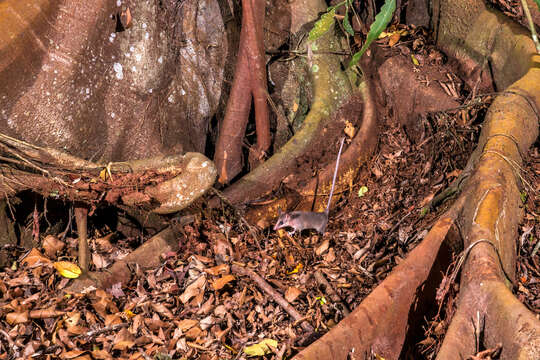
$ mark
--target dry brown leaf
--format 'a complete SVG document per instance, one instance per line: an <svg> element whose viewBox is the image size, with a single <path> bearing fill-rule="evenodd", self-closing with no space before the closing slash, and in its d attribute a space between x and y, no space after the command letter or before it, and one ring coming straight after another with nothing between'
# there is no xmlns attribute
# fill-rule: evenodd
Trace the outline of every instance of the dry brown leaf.
<svg viewBox="0 0 540 360"><path fill-rule="evenodd" d="M29 320L28 316L30 312L26 311L21 311L23 312L12 312L7 314L6 316L6 320L10 325L14 325L28 322Z"/></svg>
<svg viewBox="0 0 540 360"><path fill-rule="evenodd" d="M229 267L227 264L221 264L210 268L206 268L204 271L209 274L215 276L222 274L227 274L230 272Z"/></svg>
<svg viewBox="0 0 540 360"><path fill-rule="evenodd" d="M199 324L198 320L190 319L185 319L180 321L176 324L178 329L185 333L186 331L195 326Z"/></svg>
<svg viewBox="0 0 540 360"><path fill-rule="evenodd" d="M30 311L30 318L35 319L43 319L61 316L66 314L64 311L56 310L54 306L46 309L38 309Z"/></svg>
<svg viewBox="0 0 540 360"><path fill-rule="evenodd" d="M120 19L122 26L126 29L130 28L132 25L132 16L129 7L127 7L126 10L122 11L120 15Z"/></svg>
<svg viewBox="0 0 540 360"><path fill-rule="evenodd" d="M122 328L115 336L113 350L122 350L120 351L126 350L134 346L135 344L133 336L126 328Z"/></svg>
<svg viewBox="0 0 540 360"><path fill-rule="evenodd" d="M221 289L227 284L235 279L234 275L228 274L230 275L226 275L217 279L212 282L212 286L214 290L219 290Z"/></svg>
<svg viewBox="0 0 540 360"><path fill-rule="evenodd" d="M420 206L421 209L423 207L430 203L433 198L435 194L433 193L432 193L428 195L421 201Z"/></svg>
<svg viewBox="0 0 540 360"><path fill-rule="evenodd" d="M197 326L195 326L187 331L185 334L186 339L190 340L194 340L198 338L202 333L203 331Z"/></svg>
<svg viewBox="0 0 540 360"><path fill-rule="evenodd" d="M105 257L97 253L92 253L92 261L95 266L97 269L101 269L106 268L109 264L109 263L105 258Z"/></svg>
<svg viewBox="0 0 540 360"><path fill-rule="evenodd" d="M56 236L52 235L48 235L44 238L43 243L43 249L45 253L49 258L53 258L56 257L56 254L65 247L65 243L58 239Z"/></svg>
<svg viewBox="0 0 540 360"><path fill-rule="evenodd" d="M298 288L294 287L288 287L288 288L285 293L285 299L289 302L294 302L302 292Z"/></svg>
<svg viewBox="0 0 540 360"><path fill-rule="evenodd" d="M394 32L389 38L388 46L392 47L399 41L401 36L400 32Z"/></svg>
<svg viewBox="0 0 540 360"><path fill-rule="evenodd" d="M329 246L329 241L330 240L326 239L320 245L316 247L315 252L316 255L319 256L326 252L328 250Z"/></svg>
<svg viewBox="0 0 540 360"><path fill-rule="evenodd" d="M109 252L113 250L113 246L111 244L110 240L114 234L115 233L111 233L101 238L96 239L95 242L100 250L107 252Z"/></svg>
<svg viewBox="0 0 540 360"><path fill-rule="evenodd" d="M151 307L152 305L153 310L169 319L172 319L174 316L170 310L161 303L156 303L152 302Z"/></svg>
<svg viewBox="0 0 540 360"><path fill-rule="evenodd" d="M113 358L109 352L102 350L93 350L91 353L91 354L94 359L101 360L106 360L113 359Z"/></svg>
<svg viewBox="0 0 540 360"><path fill-rule="evenodd" d="M201 274L197 280L196 280L187 287L183 294L181 294L179 298L182 303L185 304L191 299L196 296L202 291L204 291L204 288L206 284L206 276L205 276Z"/></svg>
<svg viewBox="0 0 540 360"><path fill-rule="evenodd" d="M330 248L330 249L326 255L324 257L324 261L331 263L335 261L336 260L336 256L334 252L333 248Z"/></svg>
<svg viewBox="0 0 540 360"><path fill-rule="evenodd" d="M147 318L144 319L144 322L148 328L152 331L156 331L160 328L166 327L170 324L166 322L159 319L159 315L155 314L156 318L151 319Z"/></svg>
<svg viewBox="0 0 540 360"><path fill-rule="evenodd" d="M446 174L446 178L448 179L453 177L457 177L461 174L462 170L458 169L456 169L451 172Z"/></svg>
<svg viewBox="0 0 540 360"><path fill-rule="evenodd" d="M35 248L33 248L27 256L22 260L22 264L26 264L30 267L32 267L51 263L51 260L44 256Z"/></svg>
<svg viewBox="0 0 540 360"><path fill-rule="evenodd" d="M86 351L78 350L72 350L70 351L64 352L60 354L60 358L63 359L74 359L82 355Z"/></svg>
<svg viewBox="0 0 540 360"><path fill-rule="evenodd" d="M374 174L377 179L380 179L378 178L382 177L383 173L382 172L379 168L379 167L375 165L371 169L372 173Z"/></svg>
<svg viewBox="0 0 540 360"><path fill-rule="evenodd" d="M119 324L123 323L123 321L121 315L117 313L118 314L109 314L105 316L104 321L105 326L110 326Z"/></svg>

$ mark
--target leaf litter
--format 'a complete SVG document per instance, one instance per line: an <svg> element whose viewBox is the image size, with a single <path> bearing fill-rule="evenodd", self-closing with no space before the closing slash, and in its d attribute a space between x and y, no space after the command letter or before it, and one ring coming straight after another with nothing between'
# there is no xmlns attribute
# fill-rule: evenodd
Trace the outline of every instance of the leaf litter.
<svg viewBox="0 0 540 360"><path fill-rule="evenodd" d="M358 177L331 212L328 232L322 236L308 233L293 238L283 233L247 231L237 212L225 205L219 210L200 209L190 223L181 226L180 251L163 255L160 267L144 270L134 265L131 281L126 284L115 283L108 289L87 288L81 294L64 291L72 280L63 277L53 268L56 262L76 263L75 238L52 234L43 237L42 246L24 254L19 249L11 255L12 266L0 270L0 359L25 358L104 359L243 359L253 356L275 359L288 358L328 331L355 308L423 238L436 217L449 204L445 203L439 208L423 211L436 194L448 187L464 167L474 146L485 107L485 102L479 107L427 114L419 118L421 131L413 142L404 128L387 119L387 126L380 138L377 155L364 165ZM520 229L518 273L521 279L518 295L525 304L538 313L540 309L539 294L539 255L531 256L538 243L538 197L528 193L524 202L526 215ZM140 239L121 237L105 227L96 230L91 240L93 270L107 271L108 266L125 255ZM540 173L537 143L529 154L530 183L537 184ZM427 347L434 340L428 335L418 346ZM237 268L246 269L259 277L247 276Z"/></svg>

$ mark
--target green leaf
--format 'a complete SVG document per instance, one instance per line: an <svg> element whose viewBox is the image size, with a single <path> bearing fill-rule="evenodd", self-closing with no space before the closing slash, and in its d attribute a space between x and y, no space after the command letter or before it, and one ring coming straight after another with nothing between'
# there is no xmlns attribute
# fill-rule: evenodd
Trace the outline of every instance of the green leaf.
<svg viewBox="0 0 540 360"><path fill-rule="evenodd" d="M309 33L309 40L313 41L316 40L327 32L334 24L335 19L334 18L336 10L337 9L333 8L322 15L320 19L315 23L313 29Z"/></svg>
<svg viewBox="0 0 540 360"><path fill-rule="evenodd" d="M349 21L348 17L348 13L346 13L344 18L343 19L343 26L346 32L352 36L354 36L354 31Z"/></svg>
<svg viewBox="0 0 540 360"><path fill-rule="evenodd" d="M535 1L537 5L539 10L540 10L540 0L533 0Z"/></svg>
<svg viewBox="0 0 540 360"><path fill-rule="evenodd" d="M327 302L324 296L318 297L320 296L316 297L316 300L319 301L320 305L322 306L326 304Z"/></svg>
<svg viewBox="0 0 540 360"><path fill-rule="evenodd" d="M523 204L525 204L527 200L527 193L524 191L520 193L520 198Z"/></svg>
<svg viewBox="0 0 540 360"><path fill-rule="evenodd" d="M375 20L372 24L369 31L365 42L360 51L354 54L350 63L349 62L349 67L353 66L359 61L361 57L369 47L374 40L378 38L382 31L385 30L390 21L391 20L396 7L396 0L386 0L379 13L376 15Z"/></svg>

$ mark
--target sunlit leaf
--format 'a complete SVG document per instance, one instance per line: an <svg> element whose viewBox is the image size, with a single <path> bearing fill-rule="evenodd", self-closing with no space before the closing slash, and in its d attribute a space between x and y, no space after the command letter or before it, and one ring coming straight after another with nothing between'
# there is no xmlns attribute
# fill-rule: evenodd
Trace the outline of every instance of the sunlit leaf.
<svg viewBox="0 0 540 360"><path fill-rule="evenodd" d="M376 15L375 20L371 26L369 31L365 42L360 51L354 54L349 65L349 67L353 66L359 61L361 57L369 47L374 40L378 38L382 31L386 28L392 17L396 7L396 0L386 0L379 13Z"/></svg>
<svg viewBox="0 0 540 360"><path fill-rule="evenodd" d="M75 264L70 262L64 261L59 261L61 262L56 262L53 264L55 268L59 273L61 276L72 279L78 278L81 274L82 272L80 268Z"/></svg>
<svg viewBox="0 0 540 360"><path fill-rule="evenodd" d="M107 169L105 168L101 170L99 174L99 178L104 181L106 181L107 177Z"/></svg>
<svg viewBox="0 0 540 360"><path fill-rule="evenodd" d="M326 304L327 302L324 296L320 297L316 297L316 300L320 302L319 303L321 306Z"/></svg>
<svg viewBox="0 0 540 360"><path fill-rule="evenodd" d="M368 191L368 187L366 186L362 186L358 191L358 197L363 197Z"/></svg>
<svg viewBox="0 0 540 360"><path fill-rule="evenodd" d="M278 341L271 339L263 339L262 341L256 344L249 346L245 347L243 351L246 355L251 356L263 356L272 352L272 351L271 347L275 349L278 345Z"/></svg>
<svg viewBox="0 0 540 360"><path fill-rule="evenodd" d="M294 269L287 274L289 275L294 274L299 272L303 267L303 265L304 264L300 263L294 268L296 269Z"/></svg>
<svg viewBox="0 0 540 360"><path fill-rule="evenodd" d="M334 18L336 9L332 7L332 9L325 13L321 17L314 25L313 29L309 33L309 40L313 41L316 40L330 30L334 23Z"/></svg>

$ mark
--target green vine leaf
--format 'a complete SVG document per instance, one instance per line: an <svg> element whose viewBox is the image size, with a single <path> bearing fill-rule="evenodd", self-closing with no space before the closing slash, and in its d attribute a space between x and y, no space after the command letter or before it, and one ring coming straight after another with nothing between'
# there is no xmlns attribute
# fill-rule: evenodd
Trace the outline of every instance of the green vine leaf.
<svg viewBox="0 0 540 360"><path fill-rule="evenodd" d="M396 0L386 0L379 13L376 15L375 20L372 24L369 31L365 42L360 51L354 54L349 64L349 67L353 66L359 61L361 57L369 47L374 40L378 38L382 31L385 30L391 19L396 8Z"/></svg>
<svg viewBox="0 0 540 360"><path fill-rule="evenodd" d="M354 31L349 21L348 17L348 13L346 13L344 18L343 19L343 26L345 30L349 35L354 36Z"/></svg>
<svg viewBox="0 0 540 360"><path fill-rule="evenodd" d="M320 19L315 23L313 29L309 33L309 40L313 41L316 40L327 32L334 24L335 18L334 18L336 10L334 6L334 8L329 9L329 11L322 15Z"/></svg>
<svg viewBox="0 0 540 360"><path fill-rule="evenodd" d="M540 12L540 0L534 0L536 3L538 7L538 8Z"/></svg>

